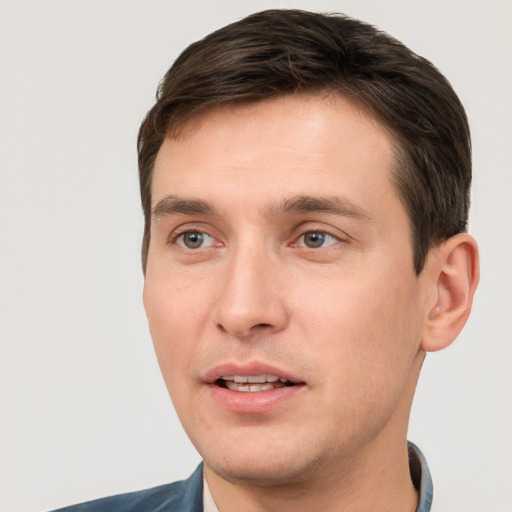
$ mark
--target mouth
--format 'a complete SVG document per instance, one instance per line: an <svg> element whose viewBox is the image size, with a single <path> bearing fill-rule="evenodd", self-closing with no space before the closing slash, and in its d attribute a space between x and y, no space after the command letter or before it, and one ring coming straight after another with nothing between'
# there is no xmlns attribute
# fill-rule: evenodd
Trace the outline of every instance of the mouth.
<svg viewBox="0 0 512 512"><path fill-rule="evenodd" d="M259 375L237 375L223 376L215 380L214 384L219 387L239 392L261 392L296 385L292 382L284 377L268 374L263 374Z"/></svg>
<svg viewBox="0 0 512 512"><path fill-rule="evenodd" d="M300 398L307 389L307 384L297 375L293 375L286 370L277 366L256 361L243 364L233 363L225 363L212 368L204 374L202 379L210 393L210 397L214 408L220 406L220 408L236 414L266 414L298 405Z"/></svg>

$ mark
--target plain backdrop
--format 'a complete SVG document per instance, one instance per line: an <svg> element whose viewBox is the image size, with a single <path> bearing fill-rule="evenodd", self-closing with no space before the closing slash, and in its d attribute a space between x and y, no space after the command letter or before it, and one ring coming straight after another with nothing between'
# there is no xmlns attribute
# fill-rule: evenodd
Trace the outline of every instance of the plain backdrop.
<svg viewBox="0 0 512 512"><path fill-rule="evenodd" d="M143 221L138 194L135 141L139 123L153 102L156 85L179 52L214 29L254 11L272 7L294 7L322 11L340 11L376 24L434 62L447 76L465 104L472 128L474 148L474 189L470 230L481 244L482 278L470 321L453 347L427 357L413 409L409 437L422 448L429 462L435 484L435 511L458 512L512 511L512 271L512 161L512 2L508 0L475 1L469 0L392 1L374 0L290 1L252 0L0 0L0 295L0 408L0 511L38 512L106 495L144 488L187 477L200 460L179 425L159 372L141 303L142 276L139 257Z"/></svg>

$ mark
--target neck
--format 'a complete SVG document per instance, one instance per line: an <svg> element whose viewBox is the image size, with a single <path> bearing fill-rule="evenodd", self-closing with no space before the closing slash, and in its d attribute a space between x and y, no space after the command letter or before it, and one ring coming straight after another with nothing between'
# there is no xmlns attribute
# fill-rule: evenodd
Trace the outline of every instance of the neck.
<svg viewBox="0 0 512 512"><path fill-rule="evenodd" d="M404 447L394 461L387 454L381 464L376 464L375 454L367 461L350 461L342 468L331 468L328 475L323 475L307 481L263 487L237 483L227 482L213 473L205 465L205 473L213 498L220 512L234 512L240 510L251 512L315 512L319 510L330 512L348 511L355 512L366 512L370 510L378 510L384 512L393 512L397 510L413 512L417 509L418 497L410 478L406 442Z"/></svg>

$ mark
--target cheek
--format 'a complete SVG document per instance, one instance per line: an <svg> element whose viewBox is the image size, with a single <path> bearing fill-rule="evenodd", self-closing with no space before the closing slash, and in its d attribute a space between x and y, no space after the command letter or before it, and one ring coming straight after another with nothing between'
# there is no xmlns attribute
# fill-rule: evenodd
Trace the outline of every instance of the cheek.
<svg viewBox="0 0 512 512"><path fill-rule="evenodd" d="M190 371L194 363L194 359L197 349L197 341L200 337L204 319L202 314L204 302L201 297L196 297L195 293L189 289L186 293L177 286L176 280L172 278L172 283L168 283L163 279L154 280L147 276L144 288L144 302L150 331L161 372L165 382L169 395L178 414L185 428L189 432L186 426L196 415L193 405L192 395L195 389L190 379Z"/></svg>
<svg viewBox="0 0 512 512"><path fill-rule="evenodd" d="M415 287L393 279L387 280L385 284L379 279L366 278L345 280L343 284L331 285L329 293L309 294L309 300L302 303L302 328L312 340L312 357L316 359L317 363L330 378L326 380L326 386L339 390L339 396L349 399L343 388L351 390L354 401L365 400L383 393L396 394L407 379L420 342L420 328Z"/></svg>
<svg viewBox="0 0 512 512"><path fill-rule="evenodd" d="M339 282L335 281L318 282L313 292L307 283L297 293L296 304L300 317L306 320L305 325L330 330L334 336L343 339L358 339L363 346L376 344L381 345L380 341L387 337L388 348L397 343L413 331L413 327L417 322L417 303L418 299L414 285L390 277L385 280L374 279L368 276L356 277Z"/></svg>
<svg viewBox="0 0 512 512"><path fill-rule="evenodd" d="M168 386L170 386L173 378L177 379L185 374L191 360L196 342L199 338L205 322L205 295L196 287L183 288L177 279L154 278L147 275L144 287L144 303L150 331L161 370Z"/></svg>

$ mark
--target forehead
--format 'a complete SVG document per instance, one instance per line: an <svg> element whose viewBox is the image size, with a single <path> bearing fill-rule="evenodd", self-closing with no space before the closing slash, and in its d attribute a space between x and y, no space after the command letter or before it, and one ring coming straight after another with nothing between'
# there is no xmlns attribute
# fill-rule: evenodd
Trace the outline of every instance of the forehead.
<svg viewBox="0 0 512 512"><path fill-rule="evenodd" d="M321 194L371 193L380 187L391 192L391 174L394 163L393 145L390 135L377 120L345 98L332 94L325 96L299 94L286 96L247 105L214 107L187 120L180 129L179 136L165 140L156 158L152 188L152 205L168 194L197 195L198 191L212 196L219 192L218 199L250 194L263 194L269 199L286 192L291 196Z"/></svg>

